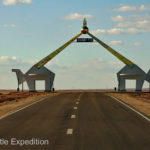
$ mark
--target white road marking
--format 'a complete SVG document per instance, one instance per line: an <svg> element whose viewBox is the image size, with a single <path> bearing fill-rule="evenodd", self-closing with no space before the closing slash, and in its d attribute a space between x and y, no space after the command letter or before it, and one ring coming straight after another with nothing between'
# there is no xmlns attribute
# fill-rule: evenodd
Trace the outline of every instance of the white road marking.
<svg viewBox="0 0 150 150"><path fill-rule="evenodd" d="M76 118L76 115L71 115L71 119L72 119Z"/></svg>
<svg viewBox="0 0 150 150"><path fill-rule="evenodd" d="M69 135L73 134L73 129L67 129L67 130L66 134Z"/></svg>
<svg viewBox="0 0 150 150"><path fill-rule="evenodd" d="M145 119L150 122L150 119L138 111L131 107L125 103L116 98L112 96L109 96L120 103L133 111Z"/></svg>
<svg viewBox="0 0 150 150"><path fill-rule="evenodd" d="M75 111L77 108L78 107L74 107Z"/></svg>
<svg viewBox="0 0 150 150"><path fill-rule="evenodd" d="M32 103L17 110L9 113L1 117L0 116L0 120L9 116L22 110L24 110L24 109L29 107L35 104L44 100L49 97L55 96L56 95L53 95L46 97Z"/></svg>
<svg viewBox="0 0 150 150"><path fill-rule="evenodd" d="M76 102L76 104L79 104L79 102Z"/></svg>

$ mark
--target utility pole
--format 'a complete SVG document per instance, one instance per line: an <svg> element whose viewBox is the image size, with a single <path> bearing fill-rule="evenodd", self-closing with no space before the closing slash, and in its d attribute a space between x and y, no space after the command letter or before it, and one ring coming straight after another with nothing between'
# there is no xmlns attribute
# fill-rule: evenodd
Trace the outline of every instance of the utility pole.
<svg viewBox="0 0 150 150"><path fill-rule="evenodd" d="M24 91L23 82L22 83L22 93Z"/></svg>
<svg viewBox="0 0 150 150"><path fill-rule="evenodd" d="M19 76L17 76L18 84L17 90L19 93Z"/></svg>

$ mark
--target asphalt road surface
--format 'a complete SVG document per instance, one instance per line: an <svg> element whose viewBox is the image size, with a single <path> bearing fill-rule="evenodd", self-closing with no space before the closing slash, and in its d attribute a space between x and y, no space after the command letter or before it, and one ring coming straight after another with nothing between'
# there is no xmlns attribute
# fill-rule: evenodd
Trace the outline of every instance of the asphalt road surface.
<svg viewBox="0 0 150 150"><path fill-rule="evenodd" d="M150 150L150 122L149 122L128 108L103 93L90 92L76 93L63 93L45 99L37 103L0 120L0 150ZM31 140L35 142L36 139L40 143L31 143ZM26 140L26 145L24 145Z"/></svg>

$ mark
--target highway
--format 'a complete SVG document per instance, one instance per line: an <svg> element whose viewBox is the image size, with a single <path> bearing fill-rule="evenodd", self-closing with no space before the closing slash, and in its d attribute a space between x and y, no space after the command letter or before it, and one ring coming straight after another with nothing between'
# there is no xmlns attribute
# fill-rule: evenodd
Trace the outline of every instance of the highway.
<svg viewBox="0 0 150 150"><path fill-rule="evenodd" d="M149 122L136 113L115 100L104 93L94 92L67 92L65 93L61 93L57 95L46 98L43 100L0 120L0 150L149 150L150 148L150 122ZM32 139L44 140L47 142L40 144L33 144L25 143L28 145L23 145L21 146L19 142L15 142L15 140L22 140L22 142L31 140Z"/></svg>

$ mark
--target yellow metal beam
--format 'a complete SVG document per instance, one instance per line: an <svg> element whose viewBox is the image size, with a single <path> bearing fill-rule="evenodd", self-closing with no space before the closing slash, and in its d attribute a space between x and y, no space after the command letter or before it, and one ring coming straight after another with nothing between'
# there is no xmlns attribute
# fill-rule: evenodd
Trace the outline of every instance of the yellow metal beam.
<svg viewBox="0 0 150 150"><path fill-rule="evenodd" d="M135 64L131 61L119 53L117 52L106 44L100 40L90 33L88 32L87 34L97 41L100 45L101 45L106 49L120 60L125 64L131 67L133 67Z"/></svg>
<svg viewBox="0 0 150 150"><path fill-rule="evenodd" d="M39 69L43 66L53 58L64 49L79 37L82 33L80 33L77 35L69 41L57 49L47 56L34 65L35 67Z"/></svg>

